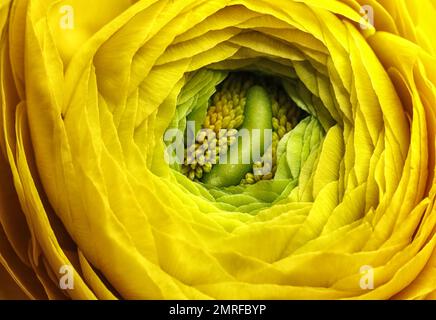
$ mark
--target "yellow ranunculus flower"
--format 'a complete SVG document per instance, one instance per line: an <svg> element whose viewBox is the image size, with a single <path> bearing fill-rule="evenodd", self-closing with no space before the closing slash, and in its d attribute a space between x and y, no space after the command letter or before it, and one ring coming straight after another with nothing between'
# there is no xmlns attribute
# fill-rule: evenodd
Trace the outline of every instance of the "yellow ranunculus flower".
<svg viewBox="0 0 436 320"><path fill-rule="evenodd" d="M142 0L1 0L0 11L0 297L99 299L390 299L436 299L436 220L435 197L436 62L435 7L433 0L216 0ZM191 118L216 131L220 128L257 127L272 128L273 173L257 175L258 162L242 167L247 174L239 185L223 186L234 168L200 162L169 165L164 137L170 128L186 130ZM260 117L261 99L271 102Z"/></svg>

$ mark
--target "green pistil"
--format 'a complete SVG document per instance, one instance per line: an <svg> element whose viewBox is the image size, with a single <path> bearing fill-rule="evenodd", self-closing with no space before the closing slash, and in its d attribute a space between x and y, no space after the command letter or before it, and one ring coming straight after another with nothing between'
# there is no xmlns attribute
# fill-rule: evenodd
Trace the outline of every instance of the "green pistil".
<svg viewBox="0 0 436 320"><path fill-rule="evenodd" d="M269 87L268 90L272 100L272 111L273 115L272 122L273 129L272 138L272 152L266 152L266 154L260 162L253 165L253 172L247 173L241 184L253 184L261 180L271 180L274 176L277 170L277 147L280 140L297 125L300 116L300 112L293 102L286 94L283 89L276 87ZM257 169L265 167L267 168L271 164L272 168L271 172L265 170L263 171L269 173L264 174ZM269 158L272 153L272 159Z"/></svg>

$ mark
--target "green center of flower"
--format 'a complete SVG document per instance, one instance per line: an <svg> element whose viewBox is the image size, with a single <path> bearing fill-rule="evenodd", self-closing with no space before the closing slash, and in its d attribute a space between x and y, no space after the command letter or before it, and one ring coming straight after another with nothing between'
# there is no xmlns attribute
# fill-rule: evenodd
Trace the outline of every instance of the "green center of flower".
<svg viewBox="0 0 436 320"><path fill-rule="evenodd" d="M176 180L185 190L215 204L220 209L254 214L258 211L281 202L304 201L308 190L313 188L312 183L326 133L335 123L323 105L319 97L313 94L298 78L295 74L283 75L265 70L230 72L205 68L186 74L185 83L178 97L172 120L163 135L165 161L172 169Z"/></svg>
<svg viewBox="0 0 436 320"><path fill-rule="evenodd" d="M180 171L190 179L195 181L224 186L239 184L253 184L259 181L273 179L277 170L277 147L280 140L295 127L303 114L286 93L278 80L270 77L248 73L232 73L216 88L216 92L209 100L206 115L201 124L200 131L196 133L195 143L185 145L184 161ZM269 121L272 130L271 143L267 143L268 147L258 159L254 158L248 163L242 164L240 158L238 163L221 163L225 157L229 158L230 150L240 144L240 148L244 147L241 135L238 134L247 122L253 122L251 130L256 129L258 123ZM266 107L259 103L263 94L270 112L265 115L260 110ZM257 143L253 138L248 148L252 151L253 147ZM247 119L248 114L251 110L253 119ZM250 92L254 95L251 99L246 99ZM214 134L208 135L205 130L210 130ZM258 89L258 94L253 94L254 88ZM236 178L242 173L242 179Z"/></svg>

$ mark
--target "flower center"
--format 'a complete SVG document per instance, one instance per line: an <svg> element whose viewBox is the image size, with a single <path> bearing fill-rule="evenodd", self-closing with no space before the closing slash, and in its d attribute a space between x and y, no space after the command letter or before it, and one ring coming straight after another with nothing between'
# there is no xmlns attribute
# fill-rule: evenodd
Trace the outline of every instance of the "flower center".
<svg viewBox="0 0 436 320"><path fill-rule="evenodd" d="M207 112L200 116L194 111L187 115L188 120L200 121L200 126L197 122L194 127L195 143L185 143L183 163L179 170L191 180L217 186L243 185L254 184L262 180L272 180L277 172L277 148L280 140L295 127L304 114L302 110L298 108L284 90L279 79L258 74L242 72L230 73L221 84L216 87L216 91L207 102ZM241 157L232 162L231 151L236 149ZM248 153L251 157L248 161L243 162L244 153ZM244 132L248 132L249 142L244 141ZM255 149L262 152L257 157L253 156ZM270 128L270 135L266 133ZM264 148L258 145L263 144Z"/></svg>

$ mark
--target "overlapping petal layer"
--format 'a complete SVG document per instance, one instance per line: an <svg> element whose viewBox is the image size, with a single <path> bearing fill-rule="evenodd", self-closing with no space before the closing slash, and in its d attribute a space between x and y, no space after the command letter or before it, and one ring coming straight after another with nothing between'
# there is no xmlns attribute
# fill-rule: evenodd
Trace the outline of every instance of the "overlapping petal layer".
<svg viewBox="0 0 436 320"><path fill-rule="evenodd" d="M9 0L0 5L1 55L0 214L0 262L28 296L36 298L85 298L224 299L436 298L435 181L435 52L431 18L435 10L430 1L420 1L419 6L410 1L334 1L320 0L290 1L260 0L180 1L95 1ZM213 190L193 182L171 168L164 159L163 134L176 118L183 121L190 107L180 101L192 76L203 69L227 72L231 70L255 70L283 78L288 95L312 117L300 123L281 146L282 169L275 180L243 189ZM75 290L58 289L59 269L64 265L73 265ZM65 30L59 23L61 7L67 5L74 9L75 28ZM368 3L374 10L375 28L362 29L361 6ZM374 268L374 288L368 291L360 286L363 265ZM191 85L192 97L203 89Z"/></svg>

